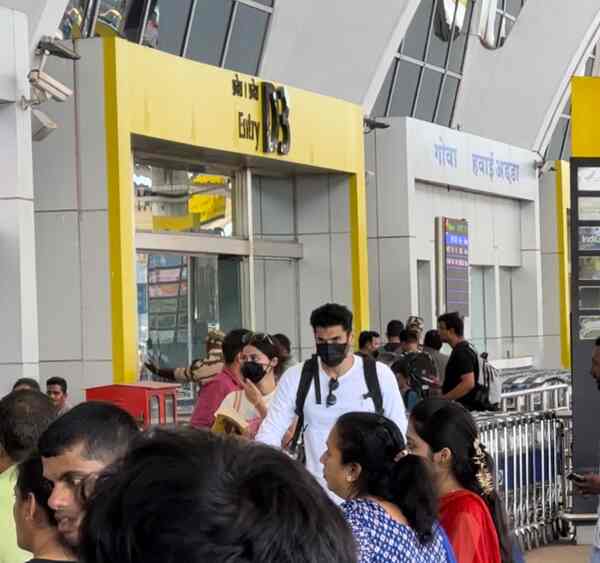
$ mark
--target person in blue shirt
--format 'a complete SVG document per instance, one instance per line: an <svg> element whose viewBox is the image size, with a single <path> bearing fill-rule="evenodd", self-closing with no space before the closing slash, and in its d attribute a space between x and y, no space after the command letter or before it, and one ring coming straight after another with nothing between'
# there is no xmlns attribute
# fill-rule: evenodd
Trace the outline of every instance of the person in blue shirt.
<svg viewBox="0 0 600 563"><path fill-rule="evenodd" d="M358 549L359 563L456 563L448 540L437 520L437 497L427 460L407 453L404 437L395 423L383 416L372 413L351 412L339 417L328 438L326 451L321 460L324 466L324 477L330 490L345 500L341 508L352 530Z"/></svg>

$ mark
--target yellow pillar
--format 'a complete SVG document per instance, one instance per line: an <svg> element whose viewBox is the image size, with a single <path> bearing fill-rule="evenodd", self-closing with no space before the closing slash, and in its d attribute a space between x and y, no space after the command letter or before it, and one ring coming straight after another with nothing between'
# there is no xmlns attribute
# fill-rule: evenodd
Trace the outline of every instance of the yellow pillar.
<svg viewBox="0 0 600 563"><path fill-rule="evenodd" d="M108 206L112 324L113 383L126 383L135 382L138 377L137 307L135 246L134 201L132 180L131 143L129 129L126 123L128 97L121 92L127 85L127 76L120 76L119 67L119 59L114 39L105 39L103 43L104 56L106 142L108 189Z"/></svg>

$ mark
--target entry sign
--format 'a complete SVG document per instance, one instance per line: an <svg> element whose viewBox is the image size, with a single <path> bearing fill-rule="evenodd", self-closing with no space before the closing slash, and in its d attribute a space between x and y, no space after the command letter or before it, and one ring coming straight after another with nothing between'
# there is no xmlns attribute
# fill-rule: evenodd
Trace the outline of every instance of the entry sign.
<svg viewBox="0 0 600 563"><path fill-rule="evenodd" d="M469 316L469 246L468 223L463 219L454 219L443 217L443 225L445 284L446 310L450 312L456 311L463 317Z"/></svg>

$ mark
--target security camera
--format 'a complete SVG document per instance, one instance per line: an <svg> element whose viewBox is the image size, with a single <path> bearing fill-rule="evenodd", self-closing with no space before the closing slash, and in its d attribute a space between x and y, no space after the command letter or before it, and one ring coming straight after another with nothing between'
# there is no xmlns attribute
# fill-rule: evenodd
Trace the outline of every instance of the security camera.
<svg viewBox="0 0 600 563"><path fill-rule="evenodd" d="M390 127L390 124L384 122L378 121L375 119L367 117L364 117L363 122L363 127L366 134L376 129L386 129Z"/></svg>
<svg viewBox="0 0 600 563"><path fill-rule="evenodd" d="M33 141L42 141L54 131L57 129L57 124L46 114L40 110L32 108L31 112L32 114L32 137Z"/></svg>
<svg viewBox="0 0 600 563"><path fill-rule="evenodd" d="M41 70L36 69L29 72L28 79L33 88L44 94L47 99L53 99L60 102L66 101L73 93L73 91L60 82Z"/></svg>

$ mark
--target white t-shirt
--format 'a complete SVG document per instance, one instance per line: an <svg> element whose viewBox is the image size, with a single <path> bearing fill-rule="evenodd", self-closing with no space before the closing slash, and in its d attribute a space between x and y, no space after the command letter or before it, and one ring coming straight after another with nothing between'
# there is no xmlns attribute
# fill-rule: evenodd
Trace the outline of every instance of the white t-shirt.
<svg viewBox="0 0 600 563"><path fill-rule="evenodd" d="M319 459L326 449L326 441L330 431L339 417L347 412L376 412L372 399L364 397L368 392L364 374L363 359L355 354L353 367L339 379L339 387L334 391L337 401L332 407L326 407L326 398L329 392L329 377L323 370L320 363L319 380L321 392L321 404L316 403L315 387L312 383L304 405L304 412L306 467L328 491L323 475L323 467ZM281 447L281 440L293 421L295 414L296 397L301 375L303 364L297 364L286 371L279 382L274 398L269 406L267 418L263 422L257 435L256 439L266 444L277 447ZM384 415L396 423L404 435L407 428L407 418L402 398L394 375L388 366L377 362L377 372L383 400Z"/></svg>

